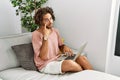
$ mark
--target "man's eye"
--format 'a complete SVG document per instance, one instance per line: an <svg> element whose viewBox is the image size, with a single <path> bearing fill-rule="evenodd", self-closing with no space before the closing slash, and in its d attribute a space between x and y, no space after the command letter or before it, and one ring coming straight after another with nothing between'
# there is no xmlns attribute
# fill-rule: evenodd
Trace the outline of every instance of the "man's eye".
<svg viewBox="0 0 120 80"><path fill-rule="evenodd" d="M44 20L47 22L50 20L46 19Z"/></svg>

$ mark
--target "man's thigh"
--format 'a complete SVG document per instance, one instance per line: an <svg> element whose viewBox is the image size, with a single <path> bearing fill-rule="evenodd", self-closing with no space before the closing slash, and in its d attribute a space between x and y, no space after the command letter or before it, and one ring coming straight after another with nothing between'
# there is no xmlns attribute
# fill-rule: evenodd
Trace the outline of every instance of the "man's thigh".
<svg viewBox="0 0 120 80"><path fill-rule="evenodd" d="M64 61L51 61L53 62L49 62L44 68L39 71L41 72L51 74L62 74L62 68L61 70L62 62Z"/></svg>

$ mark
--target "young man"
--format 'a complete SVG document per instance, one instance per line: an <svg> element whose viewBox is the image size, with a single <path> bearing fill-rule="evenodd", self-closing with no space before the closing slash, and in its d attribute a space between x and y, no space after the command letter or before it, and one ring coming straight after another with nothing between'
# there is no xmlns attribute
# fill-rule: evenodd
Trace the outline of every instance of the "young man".
<svg viewBox="0 0 120 80"><path fill-rule="evenodd" d="M62 51L64 53L66 53L67 52L69 56L72 56L73 54L72 50L67 46L63 43L59 33L58 30L53 27L53 22L55 19L54 13L52 9L53 8L47 7L43 7L45 8L39 8L34 17L35 21L36 24L39 25L39 28L32 33L32 41L34 52L34 60L37 67L40 72L42 72L52 74L59 74L70 71L73 72L81 71L84 70L88 69L92 69L91 65L90 64L85 56L79 56L75 61L71 60L67 60L57 61L58 57L60 56L59 52Z"/></svg>

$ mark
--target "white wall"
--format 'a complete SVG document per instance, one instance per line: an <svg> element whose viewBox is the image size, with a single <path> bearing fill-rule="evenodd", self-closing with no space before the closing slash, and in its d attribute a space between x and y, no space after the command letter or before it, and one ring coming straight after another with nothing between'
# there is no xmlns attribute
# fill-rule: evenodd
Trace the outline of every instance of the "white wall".
<svg viewBox="0 0 120 80"><path fill-rule="evenodd" d="M18 16L16 16L15 11L14 7L13 9L11 2L10 4L10 0L1 0L0 5L0 36L4 36L14 34L21 33L21 28L20 24L21 26L20 21L20 17Z"/></svg>
<svg viewBox="0 0 120 80"><path fill-rule="evenodd" d="M66 41L69 45L69 46L73 47L77 49L79 48L81 43L85 41L89 42L85 50L87 53L88 58L91 63L96 70L105 71L106 58L107 42L108 38L109 22L110 17L111 3L112 0L50 0L45 4L52 7L55 12L56 18L55 25L60 31L61 35L65 38L65 43Z"/></svg>
<svg viewBox="0 0 120 80"><path fill-rule="evenodd" d="M108 42L107 55L107 61L106 68L106 72L109 73L120 76L120 68L119 70L120 66L120 57L114 55L115 51L116 37L117 32L118 18L119 13L120 15L119 10L120 0L113 0L112 3L112 7L111 16L110 21L111 19L110 23L109 36Z"/></svg>

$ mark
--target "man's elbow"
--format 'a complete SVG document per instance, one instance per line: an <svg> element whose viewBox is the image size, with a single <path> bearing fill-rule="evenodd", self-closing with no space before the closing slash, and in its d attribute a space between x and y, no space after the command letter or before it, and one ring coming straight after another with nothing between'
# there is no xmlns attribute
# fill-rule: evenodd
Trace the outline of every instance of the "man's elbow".
<svg viewBox="0 0 120 80"><path fill-rule="evenodd" d="M41 59L45 61L46 60L48 60L48 57L46 56L40 56Z"/></svg>

